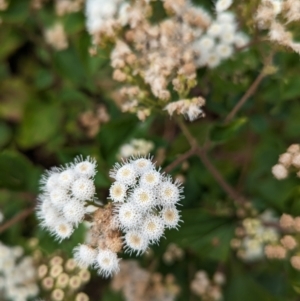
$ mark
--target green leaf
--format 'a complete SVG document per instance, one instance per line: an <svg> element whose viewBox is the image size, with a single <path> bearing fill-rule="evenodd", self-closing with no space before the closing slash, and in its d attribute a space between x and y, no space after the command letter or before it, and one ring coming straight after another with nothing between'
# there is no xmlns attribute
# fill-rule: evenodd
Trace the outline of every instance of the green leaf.
<svg viewBox="0 0 300 301"><path fill-rule="evenodd" d="M247 122L249 120L245 117L240 118L236 119L229 123L224 125L217 125L212 128L211 133L211 138L213 141L220 142L226 141L230 139L236 135L243 127Z"/></svg>
<svg viewBox="0 0 300 301"><path fill-rule="evenodd" d="M37 172L31 164L25 157L18 153L13 151L5 151L0 154L0 171L1 169L0 178L0 187L3 188L24 191L31 189L31 185L33 180L35 182L35 186L37 186Z"/></svg>
<svg viewBox="0 0 300 301"><path fill-rule="evenodd" d="M225 261L228 257L228 256L231 249L229 241L234 237L234 232L236 225L232 219L232 218L221 216L214 216L205 212L201 209L186 209L188 210L183 210L182 215L183 224L178 232L172 231L167 237L182 247L188 247L201 256L216 260Z"/></svg>
<svg viewBox="0 0 300 301"><path fill-rule="evenodd" d="M11 129L6 123L2 122L0 122L0 148L1 148L7 144L11 138L12 137L12 133Z"/></svg>
<svg viewBox="0 0 300 301"><path fill-rule="evenodd" d="M46 103L33 101L28 104L25 111L24 118L19 128L17 138L17 142L22 148L26 149L34 147L46 142L58 132L62 115L60 107L56 104Z"/></svg>

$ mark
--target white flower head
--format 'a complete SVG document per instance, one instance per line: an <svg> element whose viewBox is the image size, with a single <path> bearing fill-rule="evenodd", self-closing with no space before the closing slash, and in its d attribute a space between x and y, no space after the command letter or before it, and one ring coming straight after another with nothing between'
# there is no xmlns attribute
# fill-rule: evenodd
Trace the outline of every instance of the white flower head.
<svg viewBox="0 0 300 301"><path fill-rule="evenodd" d="M179 213L175 206L169 206L171 207L166 207L162 210L161 215L161 217L164 223L165 227L169 228L177 228L180 218Z"/></svg>
<svg viewBox="0 0 300 301"><path fill-rule="evenodd" d="M65 240L63 239L69 238L72 234L74 230L73 226L69 223L61 219L62 220L58 220L54 228L51 232L51 233L56 236L54 237L60 241Z"/></svg>
<svg viewBox="0 0 300 301"><path fill-rule="evenodd" d="M156 199L153 191L147 188L143 187L137 187L133 192L131 197L134 204L139 208L144 211L156 205Z"/></svg>
<svg viewBox="0 0 300 301"><path fill-rule="evenodd" d="M246 46L249 42L249 37L245 34L241 32L237 32L235 36L234 43L236 47L241 48Z"/></svg>
<svg viewBox="0 0 300 301"><path fill-rule="evenodd" d="M94 196L95 192L95 188L93 180L83 177L76 180L72 185L72 195L79 200L83 201L92 200Z"/></svg>
<svg viewBox="0 0 300 301"><path fill-rule="evenodd" d="M121 183L116 181L117 182L114 182L110 188L109 193L110 191L110 198L115 202L124 202L124 200L126 196L127 189L125 184Z"/></svg>
<svg viewBox="0 0 300 301"><path fill-rule="evenodd" d="M97 257L98 251L90 246L83 244L78 245L73 251L74 255L74 258L78 266L83 267L81 268L86 268L89 266L93 265L95 262Z"/></svg>
<svg viewBox="0 0 300 301"><path fill-rule="evenodd" d="M206 53L210 51L215 45L215 41L212 37L208 36L203 36L196 44L200 53Z"/></svg>
<svg viewBox="0 0 300 301"><path fill-rule="evenodd" d="M43 205L40 207L45 209L44 210L46 210L45 207L47 207L47 212L43 212L43 209L39 211L38 212L38 218L40 219L41 225L42 227L50 229L50 230L57 225L57 221L58 223L61 218L61 215L57 209L56 210L53 206L49 206L46 202L45 204L48 206L43 207Z"/></svg>
<svg viewBox="0 0 300 301"><path fill-rule="evenodd" d="M139 231L135 230L130 230L132 231L128 231L125 235L125 240L126 252L130 252L129 253L133 252L137 252L137 255L141 254L145 252L148 246L148 240L146 236L144 235Z"/></svg>
<svg viewBox="0 0 300 301"><path fill-rule="evenodd" d="M144 235L152 242L158 242L162 235L163 235L165 227L164 228L164 223L160 217L153 215L149 215L143 224L142 228L143 232Z"/></svg>
<svg viewBox="0 0 300 301"><path fill-rule="evenodd" d="M149 170L154 169L153 162L152 164L151 158L144 158L142 157L131 161L134 166L137 173L138 174L140 175Z"/></svg>
<svg viewBox="0 0 300 301"><path fill-rule="evenodd" d="M56 168L52 168L51 170L47 170L42 176L40 183L41 185L41 189L46 192L50 192L52 189L56 188L59 184L59 170Z"/></svg>
<svg viewBox="0 0 300 301"><path fill-rule="evenodd" d="M99 250L96 260L96 266L99 270L98 271L99 274L105 277L108 277L115 273L119 271L119 266L118 261L117 254L109 250Z"/></svg>
<svg viewBox="0 0 300 301"><path fill-rule="evenodd" d="M159 184L161 180L161 176L160 172L159 172L155 170L150 170L146 172L141 176L140 183L141 186L146 187L150 189Z"/></svg>
<svg viewBox="0 0 300 301"><path fill-rule="evenodd" d="M96 169L97 165L95 159L92 158L88 156L84 161L82 156L79 156L75 158L74 169L76 175L81 176L85 176L89 178L90 178L94 177L97 171Z"/></svg>
<svg viewBox="0 0 300 301"><path fill-rule="evenodd" d="M142 216L140 212L137 208L133 203L129 202L130 203L125 203L121 205L118 209L118 220L120 224L121 228L126 228L128 229L138 227L142 219Z"/></svg>
<svg viewBox="0 0 300 301"><path fill-rule="evenodd" d="M123 164L125 165L116 164L113 171L110 172L110 176L116 179L117 181L126 185L134 185L136 182L136 176L137 176L135 168L132 164L128 163Z"/></svg>
<svg viewBox="0 0 300 301"><path fill-rule="evenodd" d="M211 54L207 56L206 61L207 66L212 69L216 67L220 64L221 60L219 55L216 53L211 53Z"/></svg>
<svg viewBox="0 0 300 301"><path fill-rule="evenodd" d="M225 59L231 57L233 53L233 47L231 45L225 44L220 44L218 45L217 45L216 49L216 53L218 53L219 57L223 59Z"/></svg>
<svg viewBox="0 0 300 301"><path fill-rule="evenodd" d="M226 10L232 5L233 1L234 0L218 0L216 3L215 7L217 12L222 12Z"/></svg>
<svg viewBox="0 0 300 301"><path fill-rule="evenodd" d="M62 188L68 189L74 180L75 178L75 173L73 169L69 168L63 171L59 174L58 179L59 183Z"/></svg>
<svg viewBox="0 0 300 301"><path fill-rule="evenodd" d="M182 189L179 182L172 183L170 179L169 177L167 180L160 184L159 191L160 204L164 206L174 205L175 204L179 202L182 197L181 195Z"/></svg>
<svg viewBox="0 0 300 301"><path fill-rule="evenodd" d="M50 193L50 198L51 202L58 210L62 209L65 204L69 201L69 198L68 191L58 186L59 187L54 188Z"/></svg>
<svg viewBox="0 0 300 301"><path fill-rule="evenodd" d="M85 208L82 202L81 202L76 199L71 199L63 208L63 214L66 220L71 223L77 226L83 219L85 214Z"/></svg>
<svg viewBox="0 0 300 301"><path fill-rule="evenodd" d="M234 23L235 21L235 16L232 12L226 11L222 12L221 12L217 14L217 21L220 23Z"/></svg>
<svg viewBox="0 0 300 301"><path fill-rule="evenodd" d="M207 31L207 34L212 37L218 37L222 32L222 24L218 23L219 22L215 22L211 24Z"/></svg>

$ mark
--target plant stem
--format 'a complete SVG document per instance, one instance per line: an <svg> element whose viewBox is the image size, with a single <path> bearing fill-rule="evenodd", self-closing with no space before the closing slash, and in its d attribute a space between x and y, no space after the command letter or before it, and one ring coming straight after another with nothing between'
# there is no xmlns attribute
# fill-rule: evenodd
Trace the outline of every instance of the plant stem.
<svg viewBox="0 0 300 301"><path fill-rule="evenodd" d="M186 152L181 155L174 161L166 167L164 168L164 172L168 173L173 170L173 169L184 161L188 159L190 157L196 154L196 149L192 148Z"/></svg>
<svg viewBox="0 0 300 301"><path fill-rule="evenodd" d="M26 218L32 213L34 212L35 207L31 207L22 211L11 219L9 220L1 226L0 227L0 233L4 232L5 230L22 220Z"/></svg>
<svg viewBox="0 0 300 301"><path fill-rule="evenodd" d="M240 99L234 107L230 112L225 119L225 123L227 123L231 121L235 116L237 113L246 102L256 91L258 87L266 75L263 70L257 77L250 87L248 89L241 99Z"/></svg>
<svg viewBox="0 0 300 301"><path fill-rule="evenodd" d="M198 155L198 156L201 160L203 164L211 174L220 186L229 196L232 199L237 203L242 204L246 202L246 199L237 192L223 177L218 170L212 163L207 156L206 149L206 147L203 147L199 146L197 140L195 139L182 119L178 118L177 120L178 124L184 135L188 141L191 147L190 151L192 154L194 153ZM187 156L187 152L185 155Z"/></svg>

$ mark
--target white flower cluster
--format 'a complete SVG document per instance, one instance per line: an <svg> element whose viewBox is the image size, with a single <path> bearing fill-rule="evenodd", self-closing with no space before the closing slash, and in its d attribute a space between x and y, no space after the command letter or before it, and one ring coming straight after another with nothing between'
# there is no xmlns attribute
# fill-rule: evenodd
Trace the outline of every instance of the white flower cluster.
<svg viewBox="0 0 300 301"><path fill-rule="evenodd" d="M53 168L44 174L41 181L41 188L42 192L39 196L39 202L37 214L42 226L47 229L60 240L69 238L79 223L83 221L84 217L87 212L86 201L94 201L95 188L93 179L96 173L96 162L89 157L85 160L81 157L77 157L73 163L60 168Z"/></svg>
<svg viewBox="0 0 300 301"><path fill-rule="evenodd" d="M180 220L179 212L176 207L181 198L182 189L179 182L173 183L171 177L167 176L156 170L154 165L149 158L141 157L137 159L133 158L123 164L116 164L110 175L116 180L112 185L110 189L110 197L116 205L116 220L120 229L124 232L125 248L130 253L135 252L138 254L145 252L149 244L157 243L164 233L165 228L177 228Z"/></svg>
<svg viewBox="0 0 300 301"><path fill-rule="evenodd" d="M116 24L113 20L117 13L121 15L124 10L128 6L124 2L123 5L119 5L125 1L119 0L109 0L111 1L103 0L86 0L86 19L87 17L86 25L89 32L91 34L104 31L112 31Z"/></svg>
<svg viewBox="0 0 300 301"><path fill-rule="evenodd" d="M5 298L3 300L25 301L29 298L35 297L39 291L38 287L36 283L36 274L34 265L31 257L22 257L23 253L23 249L19 246L15 247L9 247L0 242L0 296Z"/></svg>
<svg viewBox="0 0 300 301"><path fill-rule="evenodd" d="M240 241L238 240L234 240L234 243L238 242L238 256L245 261L253 261L262 259L265 255L264 250L266 244L279 242L279 235L278 230L270 226L265 225L268 223L276 222L279 220L273 216L273 212L269 211L265 211L264 213L259 216L259 218L248 218L244 219L242 224L243 228L238 230L237 233L238 236L242 236Z"/></svg>
<svg viewBox="0 0 300 301"><path fill-rule="evenodd" d="M230 58L234 53L235 47L240 48L246 46L249 40L248 36L238 30L238 26L235 15L227 10L231 5L233 1L231 0L218 0L215 5L216 9L216 15L215 19L212 19L206 31L201 33L200 35L194 43L193 47L199 58L196 61L196 66L201 67L206 66L210 68L215 68L224 60Z"/></svg>
<svg viewBox="0 0 300 301"><path fill-rule="evenodd" d="M125 144L121 146L119 153L119 157L122 158L128 158L132 156L138 156L138 155L142 156L146 155L150 152L151 152L154 147L154 146L153 142L145 140L146 139L132 139L130 142Z"/></svg>
<svg viewBox="0 0 300 301"><path fill-rule="evenodd" d="M157 170L149 157L130 158L122 164L117 163L110 174L116 181L111 185L109 192L111 200L106 206L94 210L88 235L89 239L86 243L81 244L74 249L74 258L79 266L84 267L92 266L98 269L99 274L108 277L119 270L119 259L117 255L123 248L127 251L141 253L145 252L149 244L157 243L164 233L165 229L177 228L180 221L180 216L176 206L182 197L182 188L178 182L173 183L172 179ZM59 239L68 238L79 223L83 221L85 214L89 213L86 201L93 201L95 192L93 178L96 172L96 162L89 157L85 160L78 156L73 163L61 168L54 168L46 172L41 181L43 193L39 196L38 216L41 220L41 224ZM123 239L121 229L125 234Z"/></svg>

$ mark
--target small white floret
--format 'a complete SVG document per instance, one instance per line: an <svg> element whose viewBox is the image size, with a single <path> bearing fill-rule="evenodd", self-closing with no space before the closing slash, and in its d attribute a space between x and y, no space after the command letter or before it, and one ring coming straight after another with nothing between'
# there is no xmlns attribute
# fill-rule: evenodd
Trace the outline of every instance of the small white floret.
<svg viewBox="0 0 300 301"><path fill-rule="evenodd" d="M72 192L73 196L79 200L85 201L94 199L93 198L95 193L95 188L93 180L92 180L85 178L79 178L73 183L72 188Z"/></svg>
<svg viewBox="0 0 300 301"><path fill-rule="evenodd" d="M218 45L217 45L216 49L216 53L218 54L220 58L225 59L231 57L233 53L233 49L232 46L231 46L227 44L220 44Z"/></svg>
<svg viewBox="0 0 300 301"><path fill-rule="evenodd" d="M131 164L128 163L124 165L117 170L116 175L115 177L117 181L126 185L134 185L136 181L136 172L134 166Z"/></svg>
<svg viewBox="0 0 300 301"><path fill-rule="evenodd" d="M207 34L212 37L217 37L221 34L222 30L222 25L216 22L211 24L207 31Z"/></svg>
<svg viewBox="0 0 300 301"><path fill-rule="evenodd" d="M216 3L215 7L217 12L222 12L226 10L232 5L233 1L234 0L218 0Z"/></svg>
<svg viewBox="0 0 300 301"><path fill-rule="evenodd" d="M98 271L99 274L105 277L108 277L115 273L119 271L119 266L118 261L117 254L109 250L99 250L99 252L97 256L97 261L96 266L99 270Z"/></svg>
<svg viewBox="0 0 300 301"><path fill-rule="evenodd" d="M59 220L61 221L58 221L53 231L52 232L58 240L61 241L65 239L70 237L72 234L74 230L72 225L69 223L63 220Z"/></svg>
<svg viewBox="0 0 300 301"><path fill-rule="evenodd" d="M96 260L98 252L97 249L95 249L89 246L84 244L81 244L75 248L74 251L74 258L77 264L78 265L82 268L86 268L89 266L94 264Z"/></svg>
<svg viewBox="0 0 300 301"><path fill-rule="evenodd" d="M124 200L126 196L127 188L126 190L126 185L123 185L125 184L118 182L114 182L116 183L113 183L109 190L110 194L110 198L115 202L124 202Z"/></svg>
<svg viewBox="0 0 300 301"><path fill-rule="evenodd" d="M40 184L41 182L42 187L41 187L44 191L49 192L50 192L59 185L59 172L56 170L58 169L53 169L49 171L48 171L43 175Z"/></svg>
<svg viewBox="0 0 300 301"><path fill-rule="evenodd" d="M217 21L220 23L234 23L235 21L235 16L232 12L226 11L222 12L221 12L217 14Z"/></svg>
<svg viewBox="0 0 300 301"><path fill-rule="evenodd" d="M63 171L59 174L58 179L59 183L62 188L68 189L74 180L75 178L75 174L74 170L69 168Z"/></svg>
<svg viewBox="0 0 300 301"><path fill-rule="evenodd" d="M74 170L77 175L80 176L85 176L89 178L92 177L94 177L96 173L96 169L97 165L95 159L92 158L88 156L86 160L83 160L82 156L75 158Z"/></svg>
<svg viewBox="0 0 300 301"><path fill-rule="evenodd" d="M164 232L164 224L161 218L157 216L151 215L149 215L146 219L142 227L143 234L152 242L156 242L160 239Z"/></svg>
<svg viewBox="0 0 300 301"><path fill-rule="evenodd" d="M276 164L276 165L272 167L272 172L274 176L276 179L281 180L287 178L288 174L288 170L281 164Z"/></svg>
<svg viewBox="0 0 300 301"><path fill-rule="evenodd" d="M61 217L61 215L58 210L57 210L52 206L46 207L48 207L46 212L38 216L41 220L41 226L46 228L53 229L57 224Z"/></svg>
<svg viewBox="0 0 300 301"><path fill-rule="evenodd" d="M50 196L51 203L58 209L62 209L63 206L68 202L69 198L68 191L62 188L58 187L56 188L55 188L51 191Z"/></svg>
<svg viewBox="0 0 300 301"><path fill-rule="evenodd" d="M202 53L206 53L210 51L215 45L215 40L212 38L208 36L204 36L197 42L198 50Z"/></svg>
<svg viewBox="0 0 300 301"><path fill-rule="evenodd" d="M156 205L156 199L154 195L154 191L151 191L150 189L142 187L138 187L133 191L132 198L133 202L143 211L149 209L154 206Z"/></svg>
<svg viewBox="0 0 300 301"><path fill-rule="evenodd" d="M85 208L83 203L75 199L71 199L63 208L63 214L66 220L71 223L76 225L76 226L83 220L85 213Z"/></svg>
<svg viewBox="0 0 300 301"><path fill-rule="evenodd" d="M126 251L130 253L133 252L137 252L137 255L144 253L148 246L148 241L147 237L140 232L138 231L132 230L134 231L128 231L125 236L125 239Z"/></svg>
<svg viewBox="0 0 300 301"><path fill-rule="evenodd" d="M239 32L237 33L236 33L234 41L235 46L239 48L245 47L249 42L249 38L246 34Z"/></svg>
<svg viewBox="0 0 300 301"><path fill-rule="evenodd" d="M177 228L180 218L179 213L175 206L171 206L163 209L161 213L161 217L163 221L165 226L170 229L171 228Z"/></svg>
<svg viewBox="0 0 300 301"><path fill-rule="evenodd" d="M180 200L181 196L180 197L181 190L179 186L175 184L171 183L171 181L164 181L160 186L159 193L160 201L161 205L166 206L173 205L177 203Z"/></svg>
<svg viewBox="0 0 300 301"><path fill-rule="evenodd" d="M146 172L141 176L140 183L141 186L147 187L150 189L159 184L161 179L161 175L158 171L154 170L150 170Z"/></svg>
<svg viewBox="0 0 300 301"><path fill-rule="evenodd" d="M140 175L149 170L154 168L153 164L150 159L144 158L140 158L133 161L132 162L132 163L134 166L137 173L138 174Z"/></svg>
<svg viewBox="0 0 300 301"><path fill-rule="evenodd" d="M215 53L211 53L211 54L207 56L206 61L207 66L212 69L216 67L220 64L221 61L219 55Z"/></svg>
<svg viewBox="0 0 300 301"><path fill-rule="evenodd" d="M128 229L136 227L141 223L142 219L141 213L139 211L136 206L132 203L123 203L119 208L118 213L118 217L120 224L121 228L125 229L127 228Z"/></svg>

